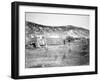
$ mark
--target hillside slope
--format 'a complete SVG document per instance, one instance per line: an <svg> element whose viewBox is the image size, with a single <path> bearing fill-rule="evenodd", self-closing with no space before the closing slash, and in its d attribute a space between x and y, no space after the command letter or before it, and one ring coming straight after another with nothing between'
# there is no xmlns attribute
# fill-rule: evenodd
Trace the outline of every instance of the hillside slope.
<svg viewBox="0 0 100 81"><path fill-rule="evenodd" d="M26 26L29 27L29 28L32 33L36 33L37 32L43 34L45 32L50 33L54 32L57 33L61 33L65 34L69 36L76 37L82 37L89 38L89 30L84 28L74 26L70 25L64 26L47 26L39 24L38 24L31 22L26 22Z"/></svg>

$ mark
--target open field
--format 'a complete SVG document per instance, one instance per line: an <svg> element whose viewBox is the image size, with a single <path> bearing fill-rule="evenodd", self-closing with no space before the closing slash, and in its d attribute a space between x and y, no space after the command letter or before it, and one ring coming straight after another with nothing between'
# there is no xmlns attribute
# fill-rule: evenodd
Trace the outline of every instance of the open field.
<svg viewBox="0 0 100 81"><path fill-rule="evenodd" d="M25 60L26 58L25 62L26 60L25 64L26 62L26 68L30 68L43 67L54 67L67 66L71 66L84 65L88 65L89 63L89 51L85 51L84 50L85 54L81 54L83 53L80 47L80 46L73 44L75 43L69 43L71 44L61 45L49 45L47 49L43 48L39 48L33 49L35 48L31 49L26 49L26 55L24 56L26 56Z"/></svg>

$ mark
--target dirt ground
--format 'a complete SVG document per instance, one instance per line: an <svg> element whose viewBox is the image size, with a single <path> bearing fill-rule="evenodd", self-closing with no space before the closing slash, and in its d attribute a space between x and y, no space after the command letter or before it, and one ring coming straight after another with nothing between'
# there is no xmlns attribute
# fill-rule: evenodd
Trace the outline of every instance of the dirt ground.
<svg viewBox="0 0 100 81"><path fill-rule="evenodd" d="M89 65L89 52L85 52L85 54L82 54L82 49L81 51L80 45L79 47L76 43L76 45L72 43L73 44L69 43L71 44L61 45L50 45L46 48L40 48L26 49L25 54L25 68L32 68L47 67L54 67L69 66L74 66L85 65Z"/></svg>

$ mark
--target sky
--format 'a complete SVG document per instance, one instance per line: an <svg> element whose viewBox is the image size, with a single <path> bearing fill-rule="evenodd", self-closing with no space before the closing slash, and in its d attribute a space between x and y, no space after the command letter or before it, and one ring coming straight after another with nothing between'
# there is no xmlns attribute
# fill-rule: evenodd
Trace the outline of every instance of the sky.
<svg viewBox="0 0 100 81"><path fill-rule="evenodd" d="M82 15L74 14L59 14L45 13L33 12L29 13L31 12L26 12L25 15L26 21L28 21L40 24L50 26L61 26L72 25L84 28L89 29L89 15L84 15L80 14Z"/></svg>

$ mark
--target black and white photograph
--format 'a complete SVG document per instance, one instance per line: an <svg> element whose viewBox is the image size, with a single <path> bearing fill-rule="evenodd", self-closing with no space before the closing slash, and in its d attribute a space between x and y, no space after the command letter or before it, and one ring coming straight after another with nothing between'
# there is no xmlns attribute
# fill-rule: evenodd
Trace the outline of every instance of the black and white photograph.
<svg viewBox="0 0 100 81"><path fill-rule="evenodd" d="M39 12L38 13L34 12L26 12L25 15L25 52L25 68L37 68L52 67L77 66L89 65L89 58L90 54L89 49L89 42L90 38L89 33L89 15L79 14L60 14L54 13L56 14Z"/></svg>
<svg viewBox="0 0 100 81"><path fill-rule="evenodd" d="M11 65L11 77L15 79L35 78L63 76L82 75L93 74L97 74L97 8L96 6L70 5L55 4L41 3L21 2L13 2L12 5L12 44Z"/></svg>

